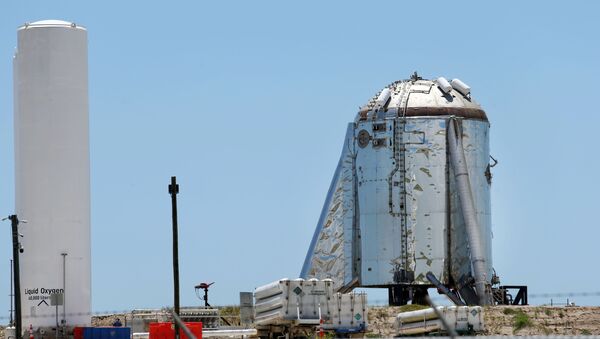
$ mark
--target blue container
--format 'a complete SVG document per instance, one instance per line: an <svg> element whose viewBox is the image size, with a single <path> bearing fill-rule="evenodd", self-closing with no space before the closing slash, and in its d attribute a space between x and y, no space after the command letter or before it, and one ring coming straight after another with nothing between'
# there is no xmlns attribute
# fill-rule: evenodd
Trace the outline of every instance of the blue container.
<svg viewBox="0 0 600 339"><path fill-rule="evenodd" d="M86 327L83 331L83 339L131 339L131 329L128 327Z"/></svg>

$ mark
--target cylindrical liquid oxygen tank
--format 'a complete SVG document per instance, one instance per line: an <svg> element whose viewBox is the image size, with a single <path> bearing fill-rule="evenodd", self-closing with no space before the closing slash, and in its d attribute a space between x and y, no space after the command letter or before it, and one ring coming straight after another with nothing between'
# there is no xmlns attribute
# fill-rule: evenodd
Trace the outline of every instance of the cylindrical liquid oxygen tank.
<svg viewBox="0 0 600 339"><path fill-rule="evenodd" d="M91 321L90 181L89 156L87 44L87 32L85 28L68 22L53 20L46 20L23 25L18 30L18 45L14 60L15 205L18 218L29 221L19 226L23 248L20 264L23 329L55 326L64 324L68 326L89 325ZM51 299L53 294L63 295L62 305L54 306Z"/></svg>

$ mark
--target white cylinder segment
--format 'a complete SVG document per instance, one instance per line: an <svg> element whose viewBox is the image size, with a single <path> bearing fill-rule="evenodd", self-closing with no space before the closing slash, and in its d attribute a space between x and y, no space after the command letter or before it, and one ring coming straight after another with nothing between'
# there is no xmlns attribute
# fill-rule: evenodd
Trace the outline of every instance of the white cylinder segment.
<svg viewBox="0 0 600 339"><path fill-rule="evenodd" d="M64 319L67 326L90 325L91 321L90 182L89 157L87 35L86 29L65 21L47 20L24 25L18 29L18 44L13 63L14 73L15 208L19 218L28 220L27 224L20 224L24 251L21 255L20 269L23 328L28 329L31 323L34 329L56 325L56 307L51 305L51 294L64 292L64 305L58 306L58 323Z"/></svg>
<svg viewBox="0 0 600 339"><path fill-rule="evenodd" d="M466 96L468 96L470 93L471 88L460 80L458 79L453 79L451 82L452 87L461 93Z"/></svg>
<svg viewBox="0 0 600 339"><path fill-rule="evenodd" d="M450 83L443 77L439 77L436 82L442 91L447 94L448 93L451 91L452 87Z"/></svg>
<svg viewBox="0 0 600 339"><path fill-rule="evenodd" d="M376 105L380 107L382 107L386 103L389 98L391 94L391 92L389 88L384 88L381 92L376 100Z"/></svg>

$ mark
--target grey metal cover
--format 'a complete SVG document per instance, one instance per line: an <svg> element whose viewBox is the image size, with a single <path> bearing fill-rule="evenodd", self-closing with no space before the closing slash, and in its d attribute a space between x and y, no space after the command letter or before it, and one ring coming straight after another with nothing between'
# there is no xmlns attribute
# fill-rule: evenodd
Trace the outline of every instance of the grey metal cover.
<svg viewBox="0 0 600 339"><path fill-rule="evenodd" d="M240 292L240 320L241 324L252 324L254 317L254 305L253 292Z"/></svg>

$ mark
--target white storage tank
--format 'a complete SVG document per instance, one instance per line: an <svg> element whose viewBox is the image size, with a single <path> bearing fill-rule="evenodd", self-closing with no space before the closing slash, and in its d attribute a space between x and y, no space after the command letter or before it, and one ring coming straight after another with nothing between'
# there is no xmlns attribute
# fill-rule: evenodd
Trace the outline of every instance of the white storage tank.
<svg viewBox="0 0 600 339"><path fill-rule="evenodd" d="M46 20L23 25L18 28L18 45L14 60L15 205L18 217L29 222L20 226L24 251L21 255L21 290L23 329L56 326L58 312L58 323L69 326L90 325L91 280L90 257L90 188L88 110L87 33L85 28L70 22L54 20ZM64 303L57 308L51 305L51 294L64 294Z"/></svg>

